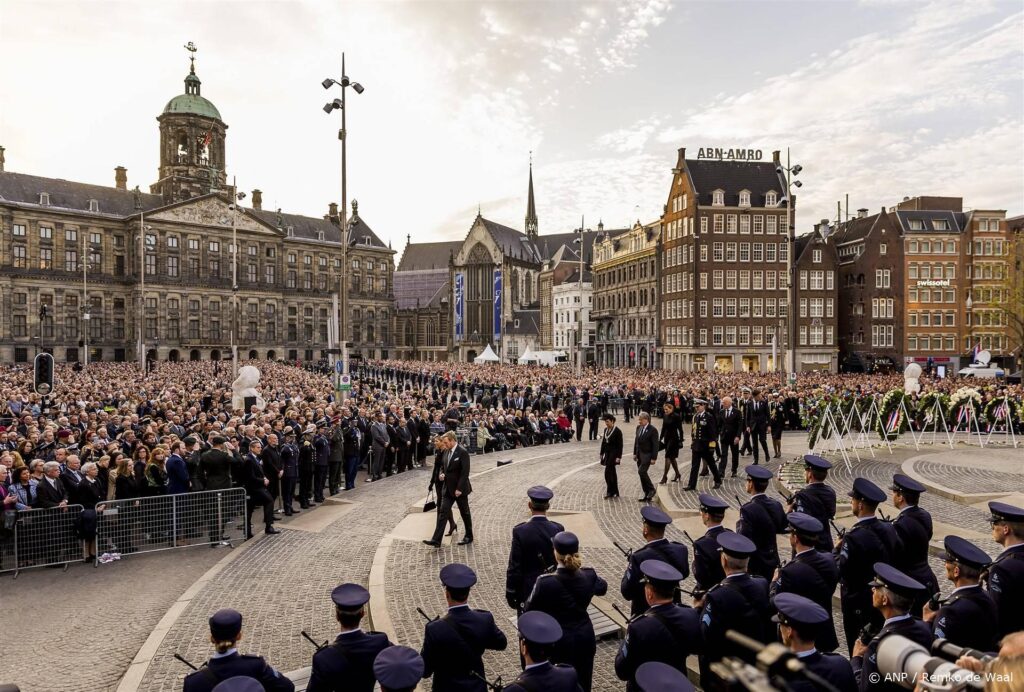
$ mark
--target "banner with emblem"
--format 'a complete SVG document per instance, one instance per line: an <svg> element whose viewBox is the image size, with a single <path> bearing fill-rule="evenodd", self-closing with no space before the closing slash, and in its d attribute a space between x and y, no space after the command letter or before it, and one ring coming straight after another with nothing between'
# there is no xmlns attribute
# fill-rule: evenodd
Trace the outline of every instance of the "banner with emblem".
<svg viewBox="0 0 1024 692"><path fill-rule="evenodd" d="M462 341L464 337L465 326L464 323L464 293L465 277L464 272L455 272L454 277L454 329L455 341Z"/></svg>
<svg viewBox="0 0 1024 692"><path fill-rule="evenodd" d="M502 270L499 268L494 271L493 289L494 293L493 306L493 332L495 341L501 340L502 320Z"/></svg>

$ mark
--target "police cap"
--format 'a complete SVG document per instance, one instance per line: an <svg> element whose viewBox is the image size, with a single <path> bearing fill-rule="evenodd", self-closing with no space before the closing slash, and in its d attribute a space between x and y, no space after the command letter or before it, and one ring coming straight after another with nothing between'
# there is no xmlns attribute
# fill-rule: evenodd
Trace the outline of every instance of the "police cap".
<svg viewBox="0 0 1024 692"><path fill-rule="evenodd" d="M778 612L772 619L776 622L783 624L799 626L818 626L827 622L829 618L827 611L821 606L808 598L794 593L785 592L777 594L772 601Z"/></svg>
<svg viewBox="0 0 1024 692"><path fill-rule="evenodd" d="M652 505L645 505L640 511L644 522L657 526L664 526L672 523L672 519L669 515L659 508Z"/></svg>
<svg viewBox="0 0 1024 692"><path fill-rule="evenodd" d="M728 507L727 503L712 495L707 493L699 493L700 511L712 514L723 514Z"/></svg>
<svg viewBox="0 0 1024 692"><path fill-rule="evenodd" d="M239 675L221 681L212 688L212 692L264 692L265 687L257 680L249 676Z"/></svg>
<svg viewBox="0 0 1024 692"><path fill-rule="evenodd" d="M828 470L832 468L832 464L821 456L810 454L808 454L803 457L806 467L818 470Z"/></svg>
<svg viewBox="0 0 1024 692"><path fill-rule="evenodd" d="M472 587L477 581L477 577L474 571L466 565L458 563L451 563L443 567L440 571L440 580L443 585L449 588L460 589L464 589Z"/></svg>
<svg viewBox="0 0 1024 692"><path fill-rule="evenodd" d="M898 492L913 494L919 494L926 491L926 487L922 484L906 475L897 473L893 477L893 482L891 489Z"/></svg>
<svg viewBox="0 0 1024 692"><path fill-rule="evenodd" d="M562 629L558 622L550 615L541 611L529 611L518 617L517 628L522 638L532 643L543 645L553 644L562 638Z"/></svg>
<svg viewBox="0 0 1024 692"><path fill-rule="evenodd" d="M416 687L423 675L425 667L424 661L416 651L408 647L399 645L394 645L381 650L377 655L373 664L373 673L383 688L398 690L410 689Z"/></svg>
<svg viewBox="0 0 1024 692"><path fill-rule="evenodd" d="M990 521L995 522L1001 521L1018 522L1024 522L1024 509L1001 502L989 502L989 509L991 513Z"/></svg>
<svg viewBox="0 0 1024 692"><path fill-rule="evenodd" d="M886 499L886 493L874 483L867 479L859 477L854 480L852 489L848 494L849 497L860 499L876 504L880 503Z"/></svg>
<svg viewBox="0 0 1024 692"><path fill-rule="evenodd" d="M643 692L692 692L694 688L685 675L671 665L658 661L651 661L641 664L637 669L635 676L636 685Z"/></svg>
<svg viewBox="0 0 1024 692"><path fill-rule="evenodd" d="M787 520L794 533L813 537L818 535L824 528L821 522L814 517L802 512L792 512L787 514Z"/></svg>
<svg viewBox="0 0 1024 692"><path fill-rule="evenodd" d="M912 596L926 589L924 585L885 562L878 562L873 565L875 577L869 586L886 588L898 594Z"/></svg>
<svg viewBox="0 0 1024 692"><path fill-rule="evenodd" d="M990 556L981 549L962 537L949 535L944 538L944 552L938 556L947 562L960 563L980 570L992 562Z"/></svg>
<svg viewBox="0 0 1024 692"><path fill-rule="evenodd" d="M742 558L746 558L753 554L756 550L756 546L751 540L744 536L730 531L723 531L715 538L722 551L733 557Z"/></svg>
<svg viewBox="0 0 1024 692"><path fill-rule="evenodd" d="M238 611L231 609L221 609L214 613L209 619L209 624L212 637L219 641L225 641L234 639L241 632L242 622L242 616Z"/></svg>
<svg viewBox="0 0 1024 692"><path fill-rule="evenodd" d="M369 601L370 596L368 591L363 587L357 584L351 583L346 583L338 586L332 590L331 599L339 609L349 611L357 611Z"/></svg>
<svg viewBox="0 0 1024 692"><path fill-rule="evenodd" d="M532 486L527 491L527 495L529 499L538 502L548 502L553 498L554 494L552 490L544 486Z"/></svg>
<svg viewBox="0 0 1024 692"><path fill-rule="evenodd" d="M677 583L683 579L683 575L676 568L664 561L655 559L644 560L640 565L640 571L644 574L648 581L672 583Z"/></svg>
<svg viewBox="0 0 1024 692"><path fill-rule="evenodd" d="M553 549L561 555L571 555L579 552L580 543L578 538L574 533L563 531L556 534L552 539Z"/></svg>
<svg viewBox="0 0 1024 692"><path fill-rule="evenodd" d="M748 465L744 470L748 477L755 480L764 481L770 481L774 474L768 469L760 465Z"/></svg>

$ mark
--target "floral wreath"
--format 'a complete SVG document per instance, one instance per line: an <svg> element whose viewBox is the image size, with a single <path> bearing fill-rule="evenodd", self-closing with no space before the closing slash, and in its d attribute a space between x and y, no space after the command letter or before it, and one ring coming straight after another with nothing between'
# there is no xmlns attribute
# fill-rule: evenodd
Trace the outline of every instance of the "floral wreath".
<svg viewBox="0 0 1024 692"><path fill-rule="evenodd" d="M971 387L962 387L950 396L947 418L948 422L956 428L962 423L969 427L971 413L977 419L982 410L982 397L978 389Z"/></svg>
<svg viewBox="0 0 1024 692"><path fill-rule="evenodd" d="M895 440L903 433L909 430L910 422L905 412L912 403L911 398L901 389L894 389L886 393L881 402L875 425L875 429L882 440ZM906 403L907 407L902 406Z"/></svg>
<svg viewBox="0 0 1024 692"><path fill-rule="evenodd" d="M949 401L950 397L944 393L938 391L932 390L923 395L919 401L914 415L921 425L921 430L928 430L933 428L937 430L938 420L934 413L935 404L937 400L944 414L949 408Z"/></svg>
<svg viewBox="0 0 1024 692"><path fill-rule="evenodd" d="M1021 405L1014 399L1006 397L991 400L985 406L982 414L990 425L1003 424L1007 424L1015 419L1024 420L1019 417L1022 415Z"/></svg>

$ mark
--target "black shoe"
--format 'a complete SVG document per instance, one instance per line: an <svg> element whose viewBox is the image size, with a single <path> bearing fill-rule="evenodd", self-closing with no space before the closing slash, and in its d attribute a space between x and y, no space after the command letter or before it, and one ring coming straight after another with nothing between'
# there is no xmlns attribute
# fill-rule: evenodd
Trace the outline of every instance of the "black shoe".
<svg viewBox="0 0 1024 692"><path fill-rule="evenodd" d="M294 512L286 511L284 514L284 516L288 517L294 515Z"/></svg>
<svg viewBox="0 0 1024 692"><path fill-rule="evenodd" d="M659 481L659 485L666 485L667 483L667 478L664 478Z"/></svg>
<svg viewBox="0 0 1024 692"><path fill-rule="evenodd" d="M647 502L647 497L646 495L637 499L638 502Z"/></svg>
<svg viewBox="0 0 1024 692"><path fill-rule="evenodd" d="M705 477L709 475L709 472L707 471L703 471L698 475L701 477Z"/></svg>
<svg viewBox="0 0 1024 692"><path fill-rule="evenodd" d="M687 485L682 488L682 490L687 491L692 491L696 489L695 486L689 485Z"/></svg>
<svg viewBox="0 0 1024 692"><path fill-rule="evenodd" d="M731 472L731 477L735 478L736 476L737 478L737 473L738 472L735 471Z"/></svg>
<svg viewBox="0 0 1024 692"><path fill-rule="evenodd" d="M465 537L456 544L462 546L467 545L473 543L474 539L471 537Z"/></svg>
<svg viewBox="0 0 1024 692"><path fill-rule="evenodd" d="M681 480L681 476L678 476L678 475L672 479L672 482L678 482Z"/></svg>
<svg viewBox="0 0 1024 692"><path fill-rule="evenodd" d="M458 526L454 525L446 534L446 536L450 536L458 530Z"/></svg>
<svg viewBox="0 0 1024 692"><path fill-rule="evenodd" d="M722 484L722 480L718 480L713 484L713 489L716 489L721 488Z"/></svg>
<svg viewBox="0 0 1024 692"><path fill-rule="evenodd" d="M271 535L275 534L279 534L282 532L276 529L271 525L272 526L267 526L265 530L265 534L269 534Z"/></svg>
<svg viewBox="0 0 1024 692"><path fill-rule="evenodd" d="M604 499L609 499L615 496L611 494L606 494L604 497Z"/></svg>
<svg viewBox="0 0 1024 692"><path fill-rule="evenodd" d="M249 540L253 538L253 534L251 532L247 532L244 537L244 540Z"/></svg>
<svg viewBox="0 0 1024 692"><path fill-rule="evenodd" d="M441 543L436 541L430 540L423 540L422 543L429 546L437 548L441 546Z"/></svg>

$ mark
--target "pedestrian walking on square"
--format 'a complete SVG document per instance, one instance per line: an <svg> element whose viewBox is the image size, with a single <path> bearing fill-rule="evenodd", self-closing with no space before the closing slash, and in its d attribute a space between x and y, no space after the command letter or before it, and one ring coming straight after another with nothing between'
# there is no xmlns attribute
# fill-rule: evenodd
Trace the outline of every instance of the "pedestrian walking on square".
<svg viewBox="0 0 1024 692"><path fill-rule="evenodd" d="M441 483L440 511L433 536L423 543L436 547L440 547L442 535L445 526L452 518L452 507L457 505L462 519L465 532L463 539L457 545L467 545L473 542L473 526L469 503L469 495L472 491L470 480L470 458L467 450L458 444L456 433L448 430L435 443L443 453L439 464L435 469L435 480Z"/></svg>
<svg viewBox="0 0 1024 692"><path fill-rule="evenodd" d="M664 448L665 456L663 475L660 484L665 485L668 481L668 475L670 468L674 473L673 482L679 481L680 477L677 461L680 447L684 440L681 417L675 411L675 406L671 403L665 403L663 407L664 413L660 441Z"/></svg>
<svg viewBox="0 0 1024 692"><path fill-rule="evenodd" d="M656 463L659 449L659 437L657 429L650 424L650 414L645 411L640 413L638 417L639 423L637 427L635 436L633 456L638 466L638 472L643 495L637 500L648 503L656 494L656 490L649 476L649 470L652 464Z"/></svg>
<svg viewBox="0 0 1024 692"><path fill-rule="evenodd" d="M606 486L606 492L605 499L618 498L619 494L617 468L621 461L623 450L623 440L622 431L615 426L616 418L612 413L608 413L603 416L606 427L601 437L600 462L604 469L604 475Z"/></svg>

